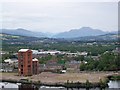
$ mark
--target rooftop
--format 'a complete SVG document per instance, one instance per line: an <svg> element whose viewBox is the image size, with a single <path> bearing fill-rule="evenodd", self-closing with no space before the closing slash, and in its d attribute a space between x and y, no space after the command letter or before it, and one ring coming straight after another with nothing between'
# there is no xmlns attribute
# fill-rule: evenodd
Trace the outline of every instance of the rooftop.
<svg viewBox="0 0 120 90"><path fill-rule="evenodd" d="M36 58L32 59L32 61L39 61L37 60L39 59Z"/></svg>
<svg viewBox="0 0 120 90"><path fill-rule="evenodd" d="M30 49L20 49L19 52L25 52L29 50Z"/></svg>

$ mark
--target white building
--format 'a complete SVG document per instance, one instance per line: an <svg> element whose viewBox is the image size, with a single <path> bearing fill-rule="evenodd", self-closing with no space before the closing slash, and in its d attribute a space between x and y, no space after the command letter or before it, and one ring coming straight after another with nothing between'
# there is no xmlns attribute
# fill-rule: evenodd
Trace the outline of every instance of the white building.
<svg viewBox="0 0 120 90"><path fill-rule="evenodd" d="M17 61L19 60L14 58L12 59L5 59L4 62L7 63L11 64L19 62Z"/></svg>

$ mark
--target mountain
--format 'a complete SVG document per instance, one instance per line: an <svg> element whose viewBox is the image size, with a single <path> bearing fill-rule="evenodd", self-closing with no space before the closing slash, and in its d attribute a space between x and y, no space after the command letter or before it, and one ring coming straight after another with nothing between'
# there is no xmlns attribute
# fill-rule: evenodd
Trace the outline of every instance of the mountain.
<svg viewBox="0 0 120 90"><path fill-rule="evenodd" d="M117 31L111 32L105 32L101 30L97 29L93 29L89 27L83 27L79 29L73 29L67 32L64 32L56 34L50 33L49 32L45 33L39 32L35 32L20 28L16 29L0 29L0 31L3 31L1 33L5 34L18 35L23 36L36 37L40 37L41 39L41 37L56 38L65 38L65 39L69 38L67 39L72 38L76 38L90 36L95 36L102 35L110 33L118 34L118 32Z"/></svg>
<svg viewBox="0 0 120 90"><path fill-rule="evenodd" d="M105 32L101 30L97 29L93 29L89 27L83 27L79 29L74 29L67 32L63 32L53 36L55 38L74 38L81 37L90 36L94 36L106 34L109 32Z"/></svg>
<svg viewBox="0 0 120 90"><path fill-rule="evenodd" d="M45 33L38 32L34 32L20 28L16 29L1 29L0 31L2 31L2 33L16 35L26 36L37 37L46 37Z"/></svg>

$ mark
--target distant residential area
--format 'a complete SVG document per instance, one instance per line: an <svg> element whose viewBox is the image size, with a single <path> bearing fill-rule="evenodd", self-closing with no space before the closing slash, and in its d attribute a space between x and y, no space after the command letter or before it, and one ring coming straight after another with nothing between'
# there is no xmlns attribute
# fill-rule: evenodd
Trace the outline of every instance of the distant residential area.
<svg viewBox="0 0 120 90"><path fill-rule="evenodd" d="M69 41L62 39L38 38L40 39L33 37L35 38L21 36L13 37L15 38L9 36L12 36L8 34L9 38L5 36L3 41L2 44L2 50L0 51L0 55L2 55L2 57L0 61L1 62L0 67L0 72L13 72L18 73L19 70L23 70L19 68L19 55L18 55L20 50L24 51L25 50L30 50L31 52L31 59L33 64L35 60L36 62L37 60L37 64L30 66L29 66L32 72L32 75L33 74L37 74L43 72L63 73L71 72L74 73L78 73L81 71L116 71L120 70L119 54L118 42L116 41L75 41L73 40ZM33 71L33 66L34 68L34 70ZM35 70L37 71L33 73L35 71Z"/></svg>

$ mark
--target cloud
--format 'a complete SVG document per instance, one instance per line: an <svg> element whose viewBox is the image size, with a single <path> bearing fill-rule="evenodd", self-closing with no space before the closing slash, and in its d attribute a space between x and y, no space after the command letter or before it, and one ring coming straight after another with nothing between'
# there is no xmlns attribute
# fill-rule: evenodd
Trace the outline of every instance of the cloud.
<svg viewBox="0 0 120 90"><path fill-rule="evenodd" d="M102 29L108 31L117 30L118 10L117 2L79 2L78 0L72 1L65 0L65 1L56 0L52 0L52 2L50 2L47 0L44 1L42 0L43 1L38 3L34 2L35 3L27 2L19 2L21 3L15 2L6 2L2 4L2 13L1 11L2 18L0 22L3 23L3 27L6 28L16 28L20 27L32 30L40 31L45 32L57 32L66 31L75 28L79 28L83 26L90 26L90 27Z"/></svg>

